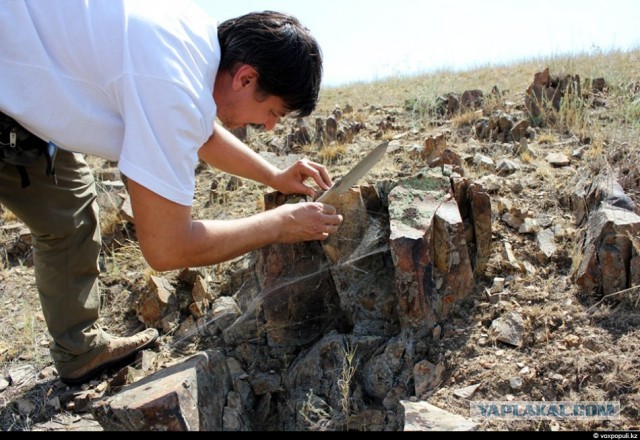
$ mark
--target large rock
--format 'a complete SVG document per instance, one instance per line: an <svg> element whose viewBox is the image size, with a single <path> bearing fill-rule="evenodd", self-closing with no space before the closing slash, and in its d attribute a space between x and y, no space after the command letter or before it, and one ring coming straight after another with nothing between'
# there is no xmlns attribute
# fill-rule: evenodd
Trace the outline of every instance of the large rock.
<svg viewBox="0 0 640 440"><path fill-rule="evenodd" d="M472 420L443 410L426 402L414 402L402 401L401 423L404 431L433 431L437 432L456 431L475 431L479 425Z"/></svg>
<svg viewBox="0 0 640 440"><path fill-rule="evenodd" d="M332 277L328 269L328 264L320 244L315 241L291 245L272 245L257 251L256 270L261 291L261 299L266 327L266 334L269 346L285 348L302 346L319 339L328 328L337 328L342 321L338 297Z"/></svg>
<svg viewBox="0 0 640 440"><path fill-rule="evenodd" d="M525 105L530 116L535 125L539 125L545 119L551 121L555 121L555 114L560 111L563 100L571 96L581 97L581 81L578 75L573 76L567 75L563 78L552 77L548 68L543 71L535 74L534 81L529 87L526 92L525 101Z"/></svg>
<svg viewBox="0 0 640 440"><path fill-rule="evenodd" d="M597 211L590 213L583 245L583 256L575 275L575 281L584 293L596 295L608 295L631 287L630 282L636 278L635 267L632 263L632 238L637 236L640 229L640 217L630 211L604 204ZM634 267L634 273L630 272Z"/></svg>
<svg viewBox="0 0 640 440"><path fill-rule="evenodd" d="M383 342L383 338L366 336L359 337L330 333L318 342L310 350L301 354L292 364L285 375L285 404L281 408L280 419L288 421L283 428L287 431L309 430L314 425L322 425L326 429L336 430L344 428L347 422L346 415L342 409L344 404L349 404L351 410L364 407L363 381L365 365L375 351ZM349 365L348 356L351 356L351 364L355 369L355 377L348 383L344 381ZM324 421L320 419L321 409L328 415ZM347 401L345 401L344 392L348 386Z"/></svg>
<svg viewBox="0 0 640 440"><path fill-rule="evenodd" d="M447 317L452 305L470 294L474 284L473 271L463 223L459 208L453 196L450 179L432 170L399 183L389 194L390 247L395 267L396 292L398 296L399 316L402 329L410 328L420 337L431 333L432 328Z"/></svg>
<svg viewBox="0 0 640 440"><path fill-rule="evenodd" d="M231 383L234 389L223 388L229 395L215 416L217 426L233 430L260 430L357 429L396 430L400 423L394 412L417 388L423 393L439 384L445 366L439 365L432 378L426 374L425 365L415 370L416 363L425 360L434 328L446 322L453 307L467 298L474 286L474 275L482 273L491 252L491 202L481 186L459 177L452 178L435 168L402 180L355 187L329 201L345 219L338 233L323 242L271 245L251 253L234 284L234 297L222 296L213 305L213 314L201 318L213 320L208 326L221 333L228 365L232 365ZM174 429L192 428L179 404L178 382L172 381L161 390L142 393L140 398L122 398L132 409L153 406L146 398L159 394L154 401L163 402ZM284 203L308 202L302 197L273 193L264 199L267 210ZM138 410L135 417L149 419L149 427L158 422L155 413ZM183 400L193 404L197 399L190 393ZM141 422L130 429L143 429L148 426ZM113 407L124 411L122 403Z"/></svg>
<svg viewBox="0 0 640 440"><path fill-rule="evenodd" d="M188 359L149 376L124 388L117 394L94 404L91 412L105 430L114 431L202 431L223 430L223 412L231 384L231 378L223 355L215 350L199 353Z"/></svg>
<svg viewBox="0 0 640 440"><path fill-rule="evenodd" d="M618 292L637 285L639 281L637 252L632 243L640 232L640 216L635 214L635 205L629 196L625 194L621 186L612 174L606 173L594 177L591 181L582 178L571 196L571 203L578 227L585 224L585 230L579 243L582 259L573 275L575 281L583 293L593 295L597 297Z"/></svg>
<svg viewBox="0 0 640 440"><path fill-rule="evenodd" d="M340 307L353 334L360 335L393 336L399 331L397 308L397 301L394 291L393 274L394 270L388 247L389 225L376 189L371 186L352 190L331 202L344 217L339 233L331 236L323 244L324 251L331 264L330 272L340 299Z"/></svg>

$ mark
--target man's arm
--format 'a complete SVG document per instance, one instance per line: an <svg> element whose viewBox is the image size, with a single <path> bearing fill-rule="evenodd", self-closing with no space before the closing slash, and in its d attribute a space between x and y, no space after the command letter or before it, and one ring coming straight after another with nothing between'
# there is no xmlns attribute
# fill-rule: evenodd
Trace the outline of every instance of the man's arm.
<svg viewBox="0 0 640 440"><path fill-rule="evenodd" d="M307 203L289 204L245 218L230 220L214 220L194 221L191 217L191 208L171 202L130 179L128 185L131 199L138 239L143 254L149 265L155 270L164 271L190 267L208 266L231 259L269 244L278 243L292 243L311 240L324 240L332 233L336 232L342 219L332 206L319 203Z"/></svg>
<svg viewBox="0 0 640 440"><path fill-rule="evenodd" d="M216 123L214 133L199 151L200 159L222 171L259 182L269 186L286 194L301 194L314 195L315 191L303 182L308 178L312 178L320 188L326 190L330 188L332 182L325 168L317 163L305 160L300 160L286 170L281 170L271 164L238 139L222 126Z"/></svg>
<svg viewBox="0 0 640 440"><path fill-rule="evenodd" d="M320 203L308 203L288 204L249 217L231 220L192 220L191 207L175 203L157 194L129 178L128 189L131 199L138 239L143 254L149 265L155 270L164 271L188 267L208 266L232 259L253 250L275 243L291 243L325 239L337 230L343 219L332 206ZM304 193L312 195L316 192L303 182L311 176L322 189L329 189L331 182L325 167L309 161L299 161L284 171L276 168L221 126L217 125L214 134L200 150L199 155L201 159L223 171L260 182L286 193Z"/></svg>

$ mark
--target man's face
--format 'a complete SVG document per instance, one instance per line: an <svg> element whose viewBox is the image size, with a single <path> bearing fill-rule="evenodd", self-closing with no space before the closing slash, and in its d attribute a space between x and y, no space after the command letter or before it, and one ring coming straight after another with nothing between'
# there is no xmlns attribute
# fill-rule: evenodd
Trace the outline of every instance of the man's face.
<svg viewBox="0 0 640 440"><path fill-rule="evenodd" d="M243 127L250 124L257 125L262 125L268 130L273 129L281 117L285 117L287 113L282 99L275 96L264 96L252 90L251 92L238 94L232 98L223 103L219 103L218 116L226 128L233 129Z"/></svg>
<svg viewBox="0 0 640 440"><path fill-rule="evenodd" d="M221 71L216 78L214 90L214 97L217 107L217 115L227 129L236 129L250 124L263 126L268 130L273 129L279 119L288 113L282 98L271 95L267 95L258 90L258 73L253 67L245 64L241 64L229 71Z"/></svg>

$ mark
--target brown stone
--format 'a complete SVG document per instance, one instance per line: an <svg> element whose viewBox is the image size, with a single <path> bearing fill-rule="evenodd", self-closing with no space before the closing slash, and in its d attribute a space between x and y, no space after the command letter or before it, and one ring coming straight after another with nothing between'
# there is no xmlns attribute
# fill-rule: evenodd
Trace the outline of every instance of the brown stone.
<svg viewBox="0 0 640 440"><path fill-rule="evenodd" d="M93 415L105 430L116 431L219 431L223 430L222 415L227 395L231 388L231 382L224 356L218 351L209 351L199 353L188 359L158 372L125 387L117 394L95 403L92 408Z"/></svg>
<svg viewBox="0 0 640 440"><path fill-rule="evenodd" d="M634 246L633 251L633 256L630 263L630 287L636 287L640 286L640 254L639 256L638 251Z"/></svg>
<svg viewBox="0 0 640 440"><path fill-rule="evenodd" d="M440 203L436 199L426 194L418 194L413 190L401 185L393 190L389 196L390 224L391 229L390 248L396 270L396 292L397 290L400 322L403 328L421 328L426 335L429 327L437 322L437 317L427 303L427 297L426 286L430 290L434 288L431 276L432 260L430 255L431 225L432 219ZM408 205L402 206L403 201L411 200Z"/></svg>
<svg viewBox="0 0 640 440"><path fill-rule="evenodd" d="M604 204L600 209L591 213L588 220L583 249L583 256L575 275L575 281L584 293L597 295L614 293L631 287L627 282L632 278L627 268L631 268L632 250L632 245L630 237L635 237L640 229L640 217L629 211Z"/></svg>
<svg viewBox="0 0 640 440"><path fill-rule="evenodd" d="M327 269L328 263L321 246L318 242L305 242L292 245L271 245L257 251L256 272L261 290L262 306L266 323L267 338L269 346L294 346L306 344L320 336L325 329L335 326L340 317L334 312L339 309L339 299L329 272Z"/></svg>
<svg viewBox="0 0 640 440"><path fill-rule="evenodd" d="M196 275L193 285L192 294L193 300L196 302L207 300L212 300L213 296L210 292L209 287L205 279L199 275Z"/></svg>
<svg viewBox="0 0 640 440"><path fill-rule="evenodd" d="M464 238L464 226L454 199L442 204L434 216L432 241L433 251L433 279L441 301L437 306L437 312L439 316L444 317L448 315L452 306L469 295L474 285L474 278L466 242Z"/></svg>
<svg viewBox="0 0 640 440"><path fill-rule="evenodd" d="M338 127L337 120L332 116L331 116L327 118L326 123L325 133L326 135L326 139L328 142L332 142L337 140Z"/></svg>
<svg viewBox="0 0 640 440"><path fill-rule="evenodd" d="M446 367L442 364L435 365L428 361L424 360L415 364L413 371L415 387L415 395L418 397L422 396L427 392L437 387L441 383Z"/></svg>
<svg viewBox="0 0 640 440"><path fill-rule="evenodd" d="M343 263L352 256L357 248L360 244L369 223L368 214L359 188L354 188L339 196L326 200L327 203L335 207L338 213L343 215L343 220L338 233L332 235L322 243L325 253L330 262L334 264L339 263Z"/></svg>
<svg viewBox="0 0 640 440"><path fill-rule="evenodd" d="M510 132L512 139L516 142L520 142L524 138L525 138L529 128L530 124L528 120L522 120L514 125Z"/></svg>
<svg viewBox="0 0 640 440"><path fill-rule="evenodd" d="M151 276L146 289L141 298L136 308L137 316L139 320L149 326L157 326L162 318L173 309L177 307L177 299L175 295L175 290L168 280L155 276Z"/></svg>
<svg viewBox="0 0 640 440"><path fill-rule="evenodd" d="M430 136L424 140L424 144L423 157L426 162L430 163L437 159L441 157L447 145L446 138L444 134L439 134L435 136Z"/></svg>
<svg viewBox="0 0 640 440"><path fill-rule="evenodd" d="M473 110L477 109L482 108L483 102L483 92L480 90L470 90L463 92L463 93L460 99L460 105L463 110L467 110L471 109Z"/></svg>
<svg viewBox="0 0 640 440"><path fill-rule="evenodd" d="M401 182L389 195L390 231L390 249L395 266L396 286L400 323L403 328L412 328L418 335L429 334L438 321L446 318L453 304L468 295L473 285L473 276L465 235L465 228L458 207L451 194L451 185L448 178L431 171Z"/></svg>
<svg viewBox="0 0 640 440"><path fill-rule="evenodd" d="M475 252L472 253L474 268L474 272L477 276L483 274L490 259L492 247L492 229L491 206L491 200L489 195L480 184L472 183L469 187L469 198L471 209L470 219L474 229L474 238Z"/></svg>

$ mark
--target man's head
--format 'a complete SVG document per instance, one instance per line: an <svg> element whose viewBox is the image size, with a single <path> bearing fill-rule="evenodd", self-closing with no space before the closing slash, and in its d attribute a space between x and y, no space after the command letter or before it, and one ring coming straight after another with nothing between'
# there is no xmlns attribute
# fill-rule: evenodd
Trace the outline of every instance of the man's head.
<svg viewBox="0 0 640 440"><path fill-rule="evenodd" d="M283 113L295 112L298 116L307 116L314 110L318 100L322 74L322 56L320 47L309 31L294 17L276 12L266 11L252 13L220 23L218 30L218 35L222 53L219 72L229 72L233 77L242 66L250 66L257 72L255 91L258 99L266 99L271 96L281 98L284 106Z"/></svg>

